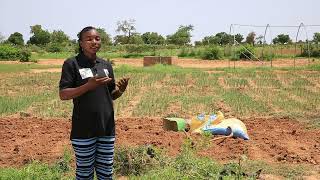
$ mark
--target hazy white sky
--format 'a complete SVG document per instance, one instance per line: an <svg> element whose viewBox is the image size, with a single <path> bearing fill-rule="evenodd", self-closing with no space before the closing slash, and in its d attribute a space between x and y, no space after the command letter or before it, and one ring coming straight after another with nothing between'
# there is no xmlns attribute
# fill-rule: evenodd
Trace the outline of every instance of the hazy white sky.
<svg viewBox="0 0 320 180"><path fill-rule="evenodd" d="M194 25L193 40L200 40L205 36L212 35L222 31L229 32L230 24L244 24L265 25L269 23L271 25L298 25L302 22L305 24L320 24L320 0L213 0L119 0L115 1L99 0L13 0L0 0L0 33L7 38L11 33L18 32L23 33L25 41L29 39L30 35L30 25L41 24L43 28L51 31L61 29L72 38L76 38L76 34L84 27L90 25L103 28L112 36L116 35L115 29L117 21L127 19L135 19L137 32L143 33L148 31L155 32L165 35L174 33L180 25L186 25L190 24ZM293 38L298 28L271 28L266 38L274 38L277 34L282 33L289 34ZM255 31L258 35L263 34L264 28L236 27L234 29L235 33L241 33L246 36L251 31ZM320 32L320 27L306 28L309 36L311 39L314 32ZM301 38L305 38L305 33L302 33Z"/></svg>

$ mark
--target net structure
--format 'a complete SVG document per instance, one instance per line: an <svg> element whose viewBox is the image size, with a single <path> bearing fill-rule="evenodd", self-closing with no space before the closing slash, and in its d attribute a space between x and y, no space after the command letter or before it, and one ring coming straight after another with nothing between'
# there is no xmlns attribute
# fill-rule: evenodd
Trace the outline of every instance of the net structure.
<svg viewBox="0 0 320 180"><path fill-rule="evenodd" d="M262 64L264 64L264 58L268 47L272 47L273 43L273 37L274 39L273 31L278 32L284 33L285 32L289 34L294 37L293 40L294 47L293 66L295 66L296 62L299 40L301 41L302 38L304 38L304 41L302 41L307 48L308 60L309 62L311 57L310 50L310 36L309 32L313 30L313 32L319 32L320 25L314 24L307 24L301 23L298 25L272 25L268 24L264 25L244 24L231 24L229 28L229 33L233 38L231 43L231 52L234 52L233 47L239 46L243 49L245 49L247 53L251 55L250 57L244 54L242 54L248 58L246 59L252 60L256 60ZM260 36L259 37L261 45L261 49L260 56L258 56L253 53L245 46L236 40L236 34L240 33L241 29L249 30L249 32L259 32ZM272 65L272 58L271 61L271 67Z"/></svg>

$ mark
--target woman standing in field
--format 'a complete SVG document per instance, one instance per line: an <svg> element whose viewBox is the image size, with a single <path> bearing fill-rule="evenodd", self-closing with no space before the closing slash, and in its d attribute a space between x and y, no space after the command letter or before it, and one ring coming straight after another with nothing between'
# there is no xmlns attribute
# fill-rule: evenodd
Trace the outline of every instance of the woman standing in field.
<svg viewBox="0 0 320 180"><path fill-rule="evenodd" d="M76 156L76 179L93 179L95 170L98 179L112 179L115 135L115 127L113 101L122 95L128 84L128 78L123 78L116 85L112 66L109 62L97 57L96 53L98 52L101 46L100 36L94 27L86 27L78 34L79 40L79 54L75 57L67 59L63 64L61 77L59 85L59 94L61 100L68 100L73 99L73 103L72 126L70 139Z"/></svg>

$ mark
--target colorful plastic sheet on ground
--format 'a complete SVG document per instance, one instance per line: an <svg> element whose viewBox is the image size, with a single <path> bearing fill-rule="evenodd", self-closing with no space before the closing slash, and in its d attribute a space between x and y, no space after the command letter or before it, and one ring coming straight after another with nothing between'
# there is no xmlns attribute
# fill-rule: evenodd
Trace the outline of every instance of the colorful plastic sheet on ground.
<svg viewBox="0 0 320 180"><path fill-rule="evenodd" d="M219 111L217 114L207 115L201 114L191 119L190 126L191 132L196 133L209 132L213 134L214 135L231 135L235 137L241 138L245 140L249 140L249 138L245 124L240 120L235 118L224 119L224 117L223 113Z"/></svg>

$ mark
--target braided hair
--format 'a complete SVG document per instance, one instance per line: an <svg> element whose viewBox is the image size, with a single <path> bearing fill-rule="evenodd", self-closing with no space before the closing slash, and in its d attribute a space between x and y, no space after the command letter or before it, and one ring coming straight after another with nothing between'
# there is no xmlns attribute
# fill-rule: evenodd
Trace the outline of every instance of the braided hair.
<svg viewBox="0 0 320 180"><path fill-rule="evenodd" d="M96 28L91 26L88 26L84 28L77 34L78 38L79 52L79 53L83 53L82 47L80 46L80 42L82 39L82 37L84 33L89 31L92 30L96 30Z"/></svg>

